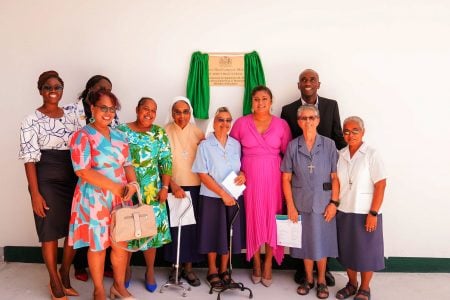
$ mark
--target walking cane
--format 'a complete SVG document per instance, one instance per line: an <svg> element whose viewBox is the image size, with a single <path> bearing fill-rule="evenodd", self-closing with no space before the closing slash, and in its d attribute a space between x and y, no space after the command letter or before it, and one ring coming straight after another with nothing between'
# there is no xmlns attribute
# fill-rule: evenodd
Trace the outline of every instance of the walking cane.
<svg viewBox="0 0 450 300"><path fill-rule="evenodd" d="M179 264L180 250L181 236L181 232L182 220L185 215L192 206L192 202L191 197L187 196L188 201L188 205L182 213L179 218L178 228L177 245L177 251L175 269L175 277L174 281L168 280L160 289L160 293L163 293L163 289L166 288L172 287L179 288L183 290L182 296L185 297L187 296L187 291L189 291L192 289L186 283L180 280L178 276L179 272Z"/></svg>
<svg viewBox="0 0 450 300"><path fill-rule="evenodd" d="M239 215L240 207L237 201L236 202L235 201L236 205L237 208L231 220L229 230L229 271L230 281L229 283L225 283L223 288L219 290L211 288L209 293L212 294L213 290L218 292L217 300L221 300L221 293L227 290L238 289L242 291L248 290L249 292L249 299L253 298L253 294L251 290L247 287L245 287L243 283L239 282L235 282L231 279L232 277L232 247L233 229L233 225L238 215Z"/></svg>

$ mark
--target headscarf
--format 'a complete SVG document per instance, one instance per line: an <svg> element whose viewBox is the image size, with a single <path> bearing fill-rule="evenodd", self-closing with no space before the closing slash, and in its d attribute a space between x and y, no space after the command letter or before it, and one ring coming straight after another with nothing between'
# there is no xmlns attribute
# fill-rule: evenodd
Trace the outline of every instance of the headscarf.
<svg viewBox="0 0 450 300"><path fill-rule="evenodd" d="M189 99L185 97L181 96L178 96L173 99L171 104L169 107L169 111L166 117L165 125L175 122L172 116L172 109L175 103L179 101L183 101L187 103L189 106L191 114L189 122L194 125L196 124L195 121L193 114L193 109Z"/></svg>
<svg viewBox="0 0 450 300"><path fill-rule="evenodd" d="M209 119L208 125L207 125L205 133L205 137L207 137L210 135L208 134L214 133L214 125L215 117L220 113L219 109L223 107L227 109L231 116L231 113L228 108L228 107L221 106L215 110L215 113L213 117ZM230 125L230 129L231 129L233 125L233 121Z"/></svg>

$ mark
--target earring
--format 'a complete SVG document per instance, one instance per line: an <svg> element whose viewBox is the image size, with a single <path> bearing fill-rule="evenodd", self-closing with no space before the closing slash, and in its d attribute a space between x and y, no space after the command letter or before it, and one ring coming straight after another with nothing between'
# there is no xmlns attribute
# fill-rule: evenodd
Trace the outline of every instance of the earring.
<svg viewBox="0 0 450 300"><path fill-rule="evenodd" d="M89 118L89 122L92 123L96 122L95 121L95 119L96 118L93 117Z"/></svg>

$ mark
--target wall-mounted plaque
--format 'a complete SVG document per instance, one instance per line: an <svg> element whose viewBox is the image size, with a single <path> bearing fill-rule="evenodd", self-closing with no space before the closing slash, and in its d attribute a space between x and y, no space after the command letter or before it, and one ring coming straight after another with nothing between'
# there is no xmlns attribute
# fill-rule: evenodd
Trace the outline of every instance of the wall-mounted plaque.
<svg viewBox="0 0 450 300"><path fill-rule="evenodd" d="M209 80L210 86L244 86L244 55L234 56L223 56L209 55Z"/></svg>

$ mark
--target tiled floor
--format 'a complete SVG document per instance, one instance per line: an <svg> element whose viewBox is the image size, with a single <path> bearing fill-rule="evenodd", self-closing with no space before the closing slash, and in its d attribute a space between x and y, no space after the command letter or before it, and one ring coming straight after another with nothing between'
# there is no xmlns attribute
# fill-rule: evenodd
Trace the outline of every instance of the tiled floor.
<svg viewBox="0 0 450 300"><path fill-rule="evenodd" d="M372 300L381 300L399 299L403 300L436 299L450 299L450 274L399 273L376 273L372 282ZM50 299L47 288L48 276L44 265L40 264L8 263L0 263L0 299ZM296 285L292 279L294 271L286 271L274 270L273 279L273 285L269 288L251 283L249 276L249 270L235 269L233 275L234 281L241 281L253 291L253 299L273 299L277 300L286 299L317 299L313 289L308 296L300 296L296 294ZM181 291L177 289L169 289L159 294L159 289L153 294L146 291L143 285L144 267L133 267L133 278L129 290L138 299L191 299L195 300L212 299L217 299L217 294L210 295L208 286L205 279L206 269L197 270L202 280L202 285L191 290L185 298L181 296ZM72 284L80 293L81 297L70 297L74 299L90 299L92 291L92 281L85 283L72 279ZM248 291L242 292L237 290L223 292L221 300L234 299L248 299ZM330 299L335 299L334 295L337 290L346 284L345 274L341 272L335 272L337 285L330 288ZM160 286L165 282L168 270L164 268L157 268L157 281ZM108 290L112 283L111 279L105 278L105 286Z"/></svg>

